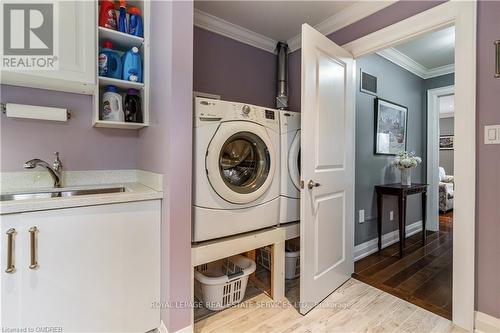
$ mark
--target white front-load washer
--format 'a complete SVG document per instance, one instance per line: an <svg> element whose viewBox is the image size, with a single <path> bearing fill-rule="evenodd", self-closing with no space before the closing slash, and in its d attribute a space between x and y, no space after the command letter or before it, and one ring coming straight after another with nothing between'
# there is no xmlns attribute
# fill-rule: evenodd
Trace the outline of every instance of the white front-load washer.
<svg viewBox="0 0 500 333"><path fill-rule="evenodd" d="M300 170L301 166L300 149L300 129L301 117L299 112L279 111L280 125L281 171L280 194L280 224L298 221L300 220Z"/></svg>
<svg viewBox="0 0 500 333"><path fill-rule="evenodd" d="M280 138L279 131L279 111L246 104L201 98L195 98L194 139L194 173L193 177L194 195L193 241L198 242L237 234L277 225L279 217L280 166L279 151Z"/></svg>

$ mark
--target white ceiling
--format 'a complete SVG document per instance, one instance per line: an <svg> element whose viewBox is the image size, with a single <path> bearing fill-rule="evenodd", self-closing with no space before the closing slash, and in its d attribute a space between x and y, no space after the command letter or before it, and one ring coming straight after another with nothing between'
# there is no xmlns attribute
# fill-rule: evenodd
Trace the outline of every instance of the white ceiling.
<svg viewBox="0 0 500 333"><path fill-rule="evenodd" d="M424 35L409 42L395 46L395 49L428 69L433 69L452 64L454 64L455 26L451 27Z"/></svg>
<svg viewBox="0 0 500 333"><path fill-rule="evenodd" d="M205 0L203 1L195 1L195 8L227 21L278 41L286 41L299 34L303 23L307 23L314 26L356 3L358 1L209 1Z"/></svg>
<svg viewBox="0 0 500 333"><path fill-rule="evenodd" d="M420 77L426 79L452 73L454 72L455 31L454 26L425 34L412 40L378 52L377 54Z"/></svg>

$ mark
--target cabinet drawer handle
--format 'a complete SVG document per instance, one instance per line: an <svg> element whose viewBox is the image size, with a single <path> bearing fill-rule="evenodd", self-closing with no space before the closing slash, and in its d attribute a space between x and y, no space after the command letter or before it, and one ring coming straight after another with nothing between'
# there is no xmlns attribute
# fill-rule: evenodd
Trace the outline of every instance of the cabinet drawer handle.
<svg viewBox="0 0 500 333"><path fill-rule="evenodd" d="M495 46L495 73L494 77L496 78L500 78L500 40L497 40L494 42Z"/></svg>
<svg viewBox="0 0 500 333"><path fill-rule="evenodd" d="M32 269L37 269L39 266L37 262L37 255L36 251L37 247L36 240L36 235L38 231L38 227L34 226L29 229L30 237L30 264L29 268Z"/></svg>
<svg viewBox="0 0 500 333"><path fill-rule="evenodd" d="M14 235L16 234L16 230L13 228L11 228L6 231L7 236L7 267L5 271L6 273L10 273L10 274L14 273L15 269L13 256L14 248Z"/></svg>

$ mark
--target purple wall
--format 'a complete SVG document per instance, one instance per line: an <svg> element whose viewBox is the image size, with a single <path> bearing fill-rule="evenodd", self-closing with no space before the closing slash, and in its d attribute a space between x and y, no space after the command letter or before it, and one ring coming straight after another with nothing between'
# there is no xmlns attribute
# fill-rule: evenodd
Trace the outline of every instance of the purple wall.
<svg viewBox="0 0 500 333"><path fill-rule="evenodd" d="M493 40L500 38L500 2L494 1L478 1L478 7L477 90L477 194L476 242L477 246L476 265L476 303L478 311L500 318L500 285L497 280L500 275L500 241L500 207L498 199L500 195L500 153L498 145L483 145L483 126L489 124L500 124L500 113L497 108L500 103L500 79L493 79L494 61ZM332 40L340 44L344 44L370 33L376 31L440 4L442 1L400 1L328 36ZM301 59L300 50L291 54L289 60L289 86L290 110L300 111L300 83L301 79L300 66ZM220 81L237 83L237 77L241 70L227 74L217 73L214 79L216 87ZM253 86L258 86L263 81L270 81L273 77L266 71L254 81ZM260 62L245 62L252 69L259 69ZM195 76L204 75L204 68L195 67ZM222 57L227 57L228 48L222 52L211 50ZM257 94L256 90L245 90L245 94ZM195 46L195 55L199 44L203 42L199 39ZM218 93L224 96L225 92L220 88ZM232 46L236 49L243 48L243 46ZM212 82L206 82L207 86L211 86ZM269 76L264 80L264 74ZM222 58L220 62L228 59Z"/></svg>
<svg viewBox="0 0 500 333"><path fill-rule="evenodd" d="M223 100L235 101L270 107L275 107L276 85L276 57L268 52L200 28L194 27L194 65L193 88L196 91L221 95Z"/></svg>
<svg viewBox="0 0 500 333"><path fill-rule="evenodd" d="M141 131L139 141L139 165L141 169L157 172L164 175L164 198L162 208L162 221L161 232L162 246L161 303L172 304L171 308L162 308L161 317L169 332L175 332L191 324L191 308L186 306L191 300L191 218L192 140L192 130L193 44L189 41L193 40L193 3L189 1L153 1L151 5L152 18L151 41L151 61L153 70L151 76L150 116L151 126Z"/></svg>
<svg viewBox="0 0 500 333"><path fill-rule="evenodd" d="M494 40L500 39L500 1L478 1L477 48L477 100L476 104L477 112L477 166L476 231L476 305L478 310L500 319L500 207L500 145L484 145L484 125L500 124L500 79L493 78L494 64Z"/></svg>
<svg viewBox="0 0 500 333"><path fill-rule="evenodd" d="M133 169L137 167L137 131L110 129L100 129L92 127L92 96L37 89L0 85L1 103L14 103L67 108L72 112L71 119L65 123L49 121L8 118L4 114L0 114L0 121L1 131L0 135L1 161L0 168L1 172L10 171L20 171L25 161L37 157L49 161L53 161L53 152L59 151L65 170L125 169Z"/></svg>

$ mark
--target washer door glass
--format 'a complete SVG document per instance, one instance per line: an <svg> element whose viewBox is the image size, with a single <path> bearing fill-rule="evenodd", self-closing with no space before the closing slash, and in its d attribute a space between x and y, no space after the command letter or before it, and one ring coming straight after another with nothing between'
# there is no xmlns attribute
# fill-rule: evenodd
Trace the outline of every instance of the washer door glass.
<svg viewBox="0 0 500 333"><path fill-rule="evenodd" d="M219 159L219 168L220 174L225 184L232 190L241 194L248 194L256 191L265 183L269 175L271 160L268 148L262 139L254 133L248 132L239 132L227 138L221 149Z"/></svg>

